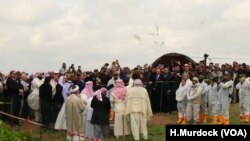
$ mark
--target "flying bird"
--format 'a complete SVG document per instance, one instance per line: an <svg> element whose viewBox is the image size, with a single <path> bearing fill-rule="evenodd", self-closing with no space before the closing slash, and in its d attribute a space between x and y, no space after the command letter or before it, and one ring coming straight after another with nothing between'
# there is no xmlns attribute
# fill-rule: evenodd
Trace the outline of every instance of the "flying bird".
<svg viewBox="0 0 250 141"><path fill-rule="evenodd" d="M152 33L149 33L150 35L155 36L159 36L159 27L156 23L155 25L155 29L156 31Z"/></svg>
<svg viewBox="0 0 250 141"><path fill-rule="evenodd" d="M157 48L158 47L163 47L165 43L164 41L161 42L155 41L154 42Z"/></svg>
<svg viewBox="0 0 250 141"><path fill-rule="evenodd" d="M136 35L135 33L134 38L138 41L138 45L141 45L142 41L141 35Z"/></svg>

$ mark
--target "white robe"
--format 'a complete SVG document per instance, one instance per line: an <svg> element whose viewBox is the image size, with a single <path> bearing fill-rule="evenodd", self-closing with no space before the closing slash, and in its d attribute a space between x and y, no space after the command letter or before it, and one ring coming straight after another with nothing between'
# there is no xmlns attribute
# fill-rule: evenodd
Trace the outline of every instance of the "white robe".
<svg viewBox="0 0 250 141"><path fill-rule="evenodd" d="M65 104L67 101L67 95L65 95L64 100L64 102L61 108L59 113L58 114L55 124L54 128L58 130L67 130L66 121L65 106L67 104ZM71 86L69 85L65 85L64 89L65 88L66 89L66 86ZM69 93L69 89L68 91L67 93ZM70 84L69 82L68 84ZM65 91L66 94L66 90Z"/></svg>
<svg viewBox="0 0 250 141"><path fill-rule="evenodd" d="M65 101L62 106L60 111L58 115L55 123L55 127L54 128L58 130L67 130L66 121L65 106L66 101Z"/></svg>
<svg viewBox="0 0 250 141"><path fill-rule="evenodd" d="M38 110L40 109L39 102L40 98L39 97L39 89L42 84L43 84L44 80L45 79L41 79L41 80L37 78L34 78L31 84L31 92L27 99L28 104L30 108L34 110Z"/></svg>
<svg viewBox="0 0 250 141"><path fill-rule="evenodd" d="M85 121L85 136L92 137L94 137L94 126L95 125L91 124L91 120L93 112L93 108L91 108L91 102L93 98L94 97L89 97L91 98L87 99L87 95L85 94L79 94L81 95L81 99L87 101L87 105L83 115L83 117Z"/></svg>
<svg viewBox="0 0 250 141"><path fill-rule="evenodd" d="M125 119L125 113L126 101L124 100L118 99L112 92L111 99L111 100L114 104L115 117L114 122L114 134L116 137L124 135L128 135L130 132L129 122L128 122L126 117Z"/></svg>
<svg viewBox="0 0 250 141"><path fill-rule="evenodd" d="M80 94L81 98L83 101L87 101L87 103L84 113L83 117L85 121L85 136L90 137L95 137L94 134L94 126L95 125L91 124L91 120L93 113L93 108L91 106L91 102L93 98L93 95L94 97L97 93L97 90L96 93L95 91L91 97L87 98L87 95L82 93Z"/></svg>
<svg viewBox="0 0 250 141"><path fill-rule="evenodd" d="M86 105L86 101L82 101L79 95L72 94L68 96L65 106L66 121L67 127L67 132L78 134L83 134L84 132L84 126L83 113L85 109ZM78 141L83 140L83 138L77 135L71 135L73 136L67 135L67 139L69 139L74 141Z"/></svg>
<svg viewBox="0 0 250 141"><path fill-rule="evenodd" d="M63 90L62 94L64 99L65 102L67 97L70 93L70 90L69 89L72 83L71 81L67 81L63 86Z"/></svg>
<svg viewBox="0 0 250 141"><path fill-rule="evenodd" d="M147 91L145 88L141 87L133 87L128 89L127 93L125 114L129 116L130 121L131 125L131 129L134 139L135 140L139 140L139 134L141 133L143 138L146 139L148 138L147 127L147 120L151 119L152 115L152 111L150 102Z"/></svg>

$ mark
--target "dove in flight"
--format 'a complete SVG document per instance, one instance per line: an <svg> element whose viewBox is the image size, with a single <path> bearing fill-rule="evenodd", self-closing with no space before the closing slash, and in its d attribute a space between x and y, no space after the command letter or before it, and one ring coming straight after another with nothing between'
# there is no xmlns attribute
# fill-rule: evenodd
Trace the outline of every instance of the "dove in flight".
<svg viewBox="0 0 250 141"><path fill-rule="evenodd" d="M153 33L148 33L153 36L158 36L159 34L159 27L156 23L155 26L155 30L157 30Z"/></svg>
<svg viewBox="0 0 250 141"><path fill-rule="evenodd" d="M141 45L142 41L142 39L140 35L136 35L135 33L134 37L138 42L139 45Z"/></svg>
<svg viewBox="0 0 250 141"><path fill-rule="evenodd" d="M165 43L164 41L161 42L155 41L154 42L157 47L163 47Z"/></svg>

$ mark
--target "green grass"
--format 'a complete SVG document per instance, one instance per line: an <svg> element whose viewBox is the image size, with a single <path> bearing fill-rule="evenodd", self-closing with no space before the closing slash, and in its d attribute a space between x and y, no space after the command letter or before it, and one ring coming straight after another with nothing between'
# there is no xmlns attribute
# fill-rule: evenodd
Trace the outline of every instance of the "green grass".
<svg viewBox="0 0 250 141"><path fill-rule="evenodd" d="M162 126L158 125L148 125L148 141L165 141L165 127L163 124ZM131 133L130 135L129 135L125 137L125 141L133 141L133 137ZM122 141L122 138L118 139L112 138L106 140L109 141Z"/></svg>
<svg viewBox="0 0 250 141"><path fill-rule="evenodd" d="M0 120L0 141L35 141L40 140L33 134L29 134L24 132L20 130L16 131L17 130L13 130L5 124Z"/></svg>
<svg viewBox="0 0 250 141"><path fill-rule="evenodd" d="M165 141L165 125L159 125L159 122L155 121L155 119L152 119L148 124L148 141ZM65 132L61 131L49 130L45 131L42 131L42 140L45 141L66 141L66 137ZM4 129L6 126L1 123L0 127L0 141L2 141L1 138L3 138L3 136L10 136L10 134L12 134L17 137L19 137L19 133L21 137L26 136L27 136L27 141L32 141L33 137L40 137L40 131L33 131L28 135L19 131L14 132L12 129L6 129L4 130L8 130L9 134L5 133L3 135L3 130L1 130L4 126ZM247 123L239 121L239 108L238 103L236 104L231 104L230 107L230 124L233 125L241 125L250 124L250 123ZM162 121L166 121L166 123L171 123L175 124L175 123L177 119L177 112L175 112L171 114L161 114ZM129 135L125 137L125 141L133 141L133 137L131 133L130 135ZM118 139L116 139L114 137L104 140L107 141L122 141L122 138ZM18 141L17 139L13 138L5 140L6 141ZM208 123L205 124L209 124L211 123L211 119L212 118L208 117ZM24 140L19 140L22 141Z"/></svg>

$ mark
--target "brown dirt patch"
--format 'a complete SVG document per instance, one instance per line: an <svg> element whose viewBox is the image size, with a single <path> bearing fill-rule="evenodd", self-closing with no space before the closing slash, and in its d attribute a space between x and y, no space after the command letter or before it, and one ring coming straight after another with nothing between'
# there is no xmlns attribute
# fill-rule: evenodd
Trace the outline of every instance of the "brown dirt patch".
<svg viewBox="0 0 250 141"><path fill-rule="evenodd" d="M154 115L150 121L149 120L149 124L154 125L164 125L171 124L175 124L177 119L177 112L173 112L171 113L160 113L154 114Z"/></svg>

